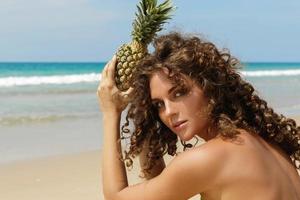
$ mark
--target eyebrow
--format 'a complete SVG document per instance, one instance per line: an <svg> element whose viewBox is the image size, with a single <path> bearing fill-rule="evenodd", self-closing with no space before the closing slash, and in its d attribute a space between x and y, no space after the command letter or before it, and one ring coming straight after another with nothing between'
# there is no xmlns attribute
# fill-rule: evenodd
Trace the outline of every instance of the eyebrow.
<svg viewBox="0 0 300 200"><path fill-rule="evenodd" d="M168 90L168 95L172 93L178 86L174 86ZM156 98L151 99L152 102L158 101L160 99Z"/></svg>

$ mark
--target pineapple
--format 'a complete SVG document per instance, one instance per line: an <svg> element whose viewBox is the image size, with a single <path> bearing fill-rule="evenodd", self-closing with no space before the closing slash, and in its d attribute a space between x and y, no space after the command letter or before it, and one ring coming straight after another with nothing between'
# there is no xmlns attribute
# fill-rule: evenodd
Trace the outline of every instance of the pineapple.
<svg viewBox="0 0 300 200"><path fill-rule="evenodd" d="M136 18L133 24L132 39L131 43L127 44L123 44L118 50L116 55L117 57L117 65L115 75L115 79L117 87L122 91L127 90L130 86L132 75L136 68L135 68L139 61L148 54L147 46L152 40L155 36L158 31L162 30L162 26L170 17L170 13L173 9L171 4L171 0L167 0L161 4L157 6L157 0L142 0L137 7L138 11L136 14Z"/></svg>

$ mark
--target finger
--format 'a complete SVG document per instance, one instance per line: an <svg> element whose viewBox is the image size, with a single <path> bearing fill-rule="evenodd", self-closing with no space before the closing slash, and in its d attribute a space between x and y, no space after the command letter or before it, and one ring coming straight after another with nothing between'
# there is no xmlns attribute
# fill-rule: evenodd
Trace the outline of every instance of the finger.
<svg viewBox="0 0 300 200"><path fill-rule="evenodd" d="M107 62L100 73L100 80L102 78L105 73L105 69L107 66L108 62Z"/></svg>
<svg viewBox="0 0 300 200"><path fill-rule="evenodd" d="M107 63L104 67L101 73L103 77L105 75L107 67L109 62L107 62Z"/></svg>
<svg viewBox="0 0 300 200"><path fill-rule="evenodd" d="M110 63L110 59L106 64L104 68L103 69L104 72L108 67Z"/></svg>
<svg viewBox="0 0 300 200"><path fill-rule="evenodd" d="M107 70L108 75L111 80L114 80L115 70L117 60L115 55L114 55L111 61Z"/></svg>
<svg viewBox="0 0 300 200"><path fill-rule="evenodd" d="M102 71L102 76L105 75L103 76L107 77L107 70L111 62L111 61L112 60L108 61Z"/></svg>

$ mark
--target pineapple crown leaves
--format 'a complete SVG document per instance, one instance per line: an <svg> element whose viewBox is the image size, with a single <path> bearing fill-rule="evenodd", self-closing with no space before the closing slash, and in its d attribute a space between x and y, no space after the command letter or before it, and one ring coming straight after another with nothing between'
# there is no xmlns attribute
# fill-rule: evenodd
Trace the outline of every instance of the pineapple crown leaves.
<svg viewBox="0 0 300 200"><path fill-rule="evenodd" d="M171 0L167 0L161 4L157 6L157 0L141 0L141 2L137 6L138 12L134 15L136 15L136 19L133 23L133 30L131 34L133 38L133 40L144 45L146 45L150 43L153 38L156 34L158 32L162 30L162 26L167 20L171 18L170 14L171 12L174 8L171 4Z"/></svg>

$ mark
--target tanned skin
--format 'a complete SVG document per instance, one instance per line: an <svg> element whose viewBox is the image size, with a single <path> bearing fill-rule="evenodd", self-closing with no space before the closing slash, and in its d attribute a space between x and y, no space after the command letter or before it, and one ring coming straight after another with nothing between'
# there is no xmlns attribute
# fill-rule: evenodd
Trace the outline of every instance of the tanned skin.
<svg viewBox="0 0 300 200"><path fill-rule="evenodd" d="M148 176L148 180L135 185L128 185L124 163L119 160L119 151L121 147L117 141L120 137L120 116L126 105L126 95L131 91L121 92L117 89L114 80L114 71L116 63L115 56L106 66L102 74L102 78L97 91L100 108L103 114L103 124L104 130L103 143L102 172L103 192L106 200L186 200L197 194L201 194L204 200L284 200L300 200L300 179L297 171L286 154L276 147L266 142L258 136L241 129L235 139L224 139L216 132L212 135L207 134L207 123L204 110L207 102L200 88L193 85L192 81L188 80L192 86L189 93L181 94L169 92L174 86L163 71L154 73L150 80L151 98L159 102L159 115L161 119L180 139L187 141L197 135L205 139L206 143L177 155L166 167L161 159L161 166L155 169L153 174ZM180 119L183 123L180 128L174 126ZM194 106L192 102L203 102Z"/></svg>

